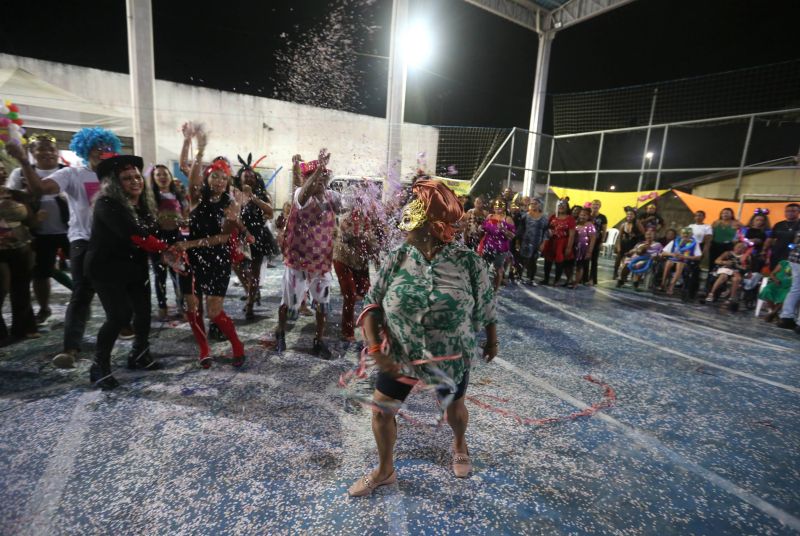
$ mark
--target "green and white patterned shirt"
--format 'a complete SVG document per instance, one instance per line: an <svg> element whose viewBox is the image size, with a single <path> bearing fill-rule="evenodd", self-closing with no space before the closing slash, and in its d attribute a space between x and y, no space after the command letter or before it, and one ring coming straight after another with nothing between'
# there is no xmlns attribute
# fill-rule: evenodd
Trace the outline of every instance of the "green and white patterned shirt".
<svg viewBox="0 0 800 536"><path fill-rule="evenodd" d="M486 326L496 323L494 294L485 262L476 253L462 245L451 243L444 246L430 261L414 246L404 244L387 256L365 300L365 305L375 304L381 307L390 344L390 358L404 365L403 374L432 384L437 381L427 365L411 366L406 363L428 357L460 355L461 359L438 362L437 366L458 384L470 366L470 360L478 351L476 333Z"/></svg>

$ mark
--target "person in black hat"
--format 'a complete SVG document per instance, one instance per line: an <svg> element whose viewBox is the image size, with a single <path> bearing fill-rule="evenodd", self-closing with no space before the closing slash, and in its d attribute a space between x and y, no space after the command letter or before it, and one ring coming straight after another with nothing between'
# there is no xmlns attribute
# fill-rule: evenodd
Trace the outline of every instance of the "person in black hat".
<svg viewBox="0 0 800 536"><path fill-rule="evenodd" d="M96 168L98 177L102 180L101 190L94 204L92 229L86 257L86 271L106 313L106 319L98 332L95 360L90 370L90 380L96 387L111 389L119 385L111 373L111 352L120 331L134 319L135 340L128 361L128 368L153 370L160 367L149 353L149 336L151 317L151 296L147 254L163 251L168 246L152 234L157 228L155 203L152 189L146 188L142 173L143 161L139 156L115 155L100 162Z"/></svg>

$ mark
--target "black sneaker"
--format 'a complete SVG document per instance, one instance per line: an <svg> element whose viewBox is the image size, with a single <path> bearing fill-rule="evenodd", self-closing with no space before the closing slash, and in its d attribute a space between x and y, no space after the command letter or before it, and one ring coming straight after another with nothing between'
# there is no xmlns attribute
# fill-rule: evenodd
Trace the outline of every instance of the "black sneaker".
<svg viewBox="0 0 800 536"><path fill-rule="evenodd" d="M40 309L35 318L37 325L41 326L45 324L52 313L50 308L44 308Z"/></svg>
<svg viewBox="0 0 800 536"><path fill-rule="evenodd" d="M242 356L234 356L232 362L232 366L237 368L242 367L245 361L245 355L240 355Z"/></svg>
<svg viewBox="0 0 800 536"><path fill-rule="evenodd" d="M778 327L786 329L793 329L797 326L796 325L795 321L791 318L780 318L778 323Z"/></svg>
<svg viewBox="0 0 800 536"><path fill-rule="evenodd" d="M120 386L119 382L111 375L110 371L103 371L100 366L95 363L90 367L90 380L94 387L104 390L110 390Z"/></svg>
<svg viewBox="0 0 800 536"><path fill-rule="evenodd" d="M128 368L131 369L157 370L162 368L162 365L152 357L149 351L149 348L143 351L133 348L129 354L128 359Z"/></svg>
<svg viewBox="0 0 800 536"><path fill-rule="evenodd" d="M318 339L314 339L314 341L312 349L312 353L317 356L324 360L330 360L334 357L331 352L323 340Z"/></svg>
<svg viewBox="0 0 800 536"><path fill-rule="evenodd" d="M283 353L286 349L285 332L276 332L275 335L275 348L278 353Z"/></svg>

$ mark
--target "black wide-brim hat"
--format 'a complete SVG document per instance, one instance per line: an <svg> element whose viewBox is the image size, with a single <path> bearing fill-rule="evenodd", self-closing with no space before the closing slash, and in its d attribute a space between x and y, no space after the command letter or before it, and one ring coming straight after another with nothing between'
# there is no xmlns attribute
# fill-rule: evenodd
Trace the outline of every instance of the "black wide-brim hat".
<svg viewBox="0 0 800 536"><path fill-rule="evenodd" d="M116 170L121 168L125 168L132 165L141 171L143 170L143 160L141 157L133 155L111 155L101 160L97 167L96 172L97 176L101 179L108 176Z"/></svg>

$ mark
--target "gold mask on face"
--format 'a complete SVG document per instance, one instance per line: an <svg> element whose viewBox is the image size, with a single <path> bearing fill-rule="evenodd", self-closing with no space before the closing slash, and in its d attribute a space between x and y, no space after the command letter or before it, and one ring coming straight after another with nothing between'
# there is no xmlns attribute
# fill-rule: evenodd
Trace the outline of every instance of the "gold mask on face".
<svg viewBox="0 0 800 536"><path fill-rule="evenodd" d="M424 204L418 199L414 199L404 207L402 221L399 223L398 228L404 231L412 231L422 226L426 220L426 212Z"/></svg>

